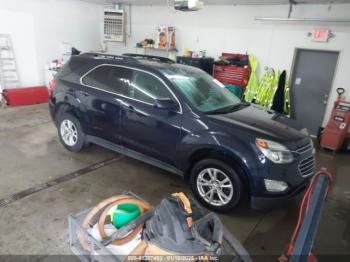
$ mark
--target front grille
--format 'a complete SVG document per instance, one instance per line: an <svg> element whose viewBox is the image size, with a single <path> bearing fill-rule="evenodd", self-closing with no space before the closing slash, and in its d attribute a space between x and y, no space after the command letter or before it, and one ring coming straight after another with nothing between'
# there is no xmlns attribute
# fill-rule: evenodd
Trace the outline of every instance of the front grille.
<svg viewBox="0 0 350 262"><path fill-rule="evenodd" d="M315 161L314 156L311 156L305 159L300 162L298 168L300 173L302 177L307 177L313 175L315 170Z"/></svg>
<svg viewBox="0 0 350 262"><path fill-rule="evenodd" d="M313 149L313 143L311 142L298 148L295 152L299 154L302 154L308 151Z"/></svg>

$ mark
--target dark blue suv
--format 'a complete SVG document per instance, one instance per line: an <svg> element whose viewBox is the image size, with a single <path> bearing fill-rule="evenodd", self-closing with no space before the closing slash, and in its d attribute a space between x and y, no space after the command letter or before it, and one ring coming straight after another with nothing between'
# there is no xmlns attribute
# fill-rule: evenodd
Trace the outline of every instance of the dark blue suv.
<svg viewBox="0 0 350 262"><path fill-rule="evenodd" d="M196 68L178 64L166 58L132 54L125 54L121 56L89 53L73 56L50 84L51 94L50 111L56 125L61 142L70 151L80 151L91 142L159 167L179 175L190 182L193 192L201 203L216 211L228 211L239 203L245 195L250 196L252 207L257 208L269 207L295 195L303 189L314 172L314 147L311 139L295 125L294 121L282 115L242 101L230 92L219 82L206 73Z"/></svg>

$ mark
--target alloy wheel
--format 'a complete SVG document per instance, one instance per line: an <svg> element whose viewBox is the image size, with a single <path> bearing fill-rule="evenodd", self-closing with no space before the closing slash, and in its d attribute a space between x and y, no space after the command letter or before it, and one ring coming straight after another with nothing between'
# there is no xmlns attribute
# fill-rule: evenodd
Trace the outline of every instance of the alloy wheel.
<svg viewBox="0 0 350 262"><path fill-rule="evenodd" d="M77 129L74 123L71 121L67 119L61 122L60 131L62 139L65 144L69 146L74 146L77 142L78 138L78 134Z"/></svg>
<svg viewBox="0 0 350 262"><path fill-rule="evenodd" d="M214 168L207 168L202 170L199 174L197 178L197 188L199 193L204 200L210 204L216 206L222 206L228 204L231 200L233 196L234 190L232 183L229 177L222 171L218 169Z"/></svg>

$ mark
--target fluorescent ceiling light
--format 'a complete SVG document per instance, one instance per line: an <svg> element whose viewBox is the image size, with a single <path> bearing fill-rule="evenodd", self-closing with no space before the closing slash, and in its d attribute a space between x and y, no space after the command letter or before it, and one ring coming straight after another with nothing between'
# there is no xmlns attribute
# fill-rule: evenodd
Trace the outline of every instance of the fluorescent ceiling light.
<svg viewBox="0 0 350 262"><path fill-rule="evenodd" d="M339 18L340 19L333 18L335 19L329 18L292 18L274 17L256 17L255 20L258 21L276 21L295 22L312 22L331 23L350 23L350 19L345 19Z"/></svg>

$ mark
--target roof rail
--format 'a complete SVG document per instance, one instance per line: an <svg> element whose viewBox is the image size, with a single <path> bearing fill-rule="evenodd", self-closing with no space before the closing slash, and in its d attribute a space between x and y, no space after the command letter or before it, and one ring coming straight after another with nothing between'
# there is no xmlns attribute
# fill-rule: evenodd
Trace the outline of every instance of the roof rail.
<svg viewBox="0 0 350 262"><path fill-rule="evenodd" d="M170 63L176 63L173 60L165 57L155 56L150 55L146 55L131 53L124 53L123 56L132 58L137 59L135 58L140 58L152 60L156 60L161 62Z"/></svg>
<svg viewBox="0 0 350 262"><path fill-rule="evenodd" d="M84 53L79 56L84 57L106 59L123 60L135 62L139 62L136 58L120 55L105 54L101 53L95 53L92 52L88 53Z"/></svg>

